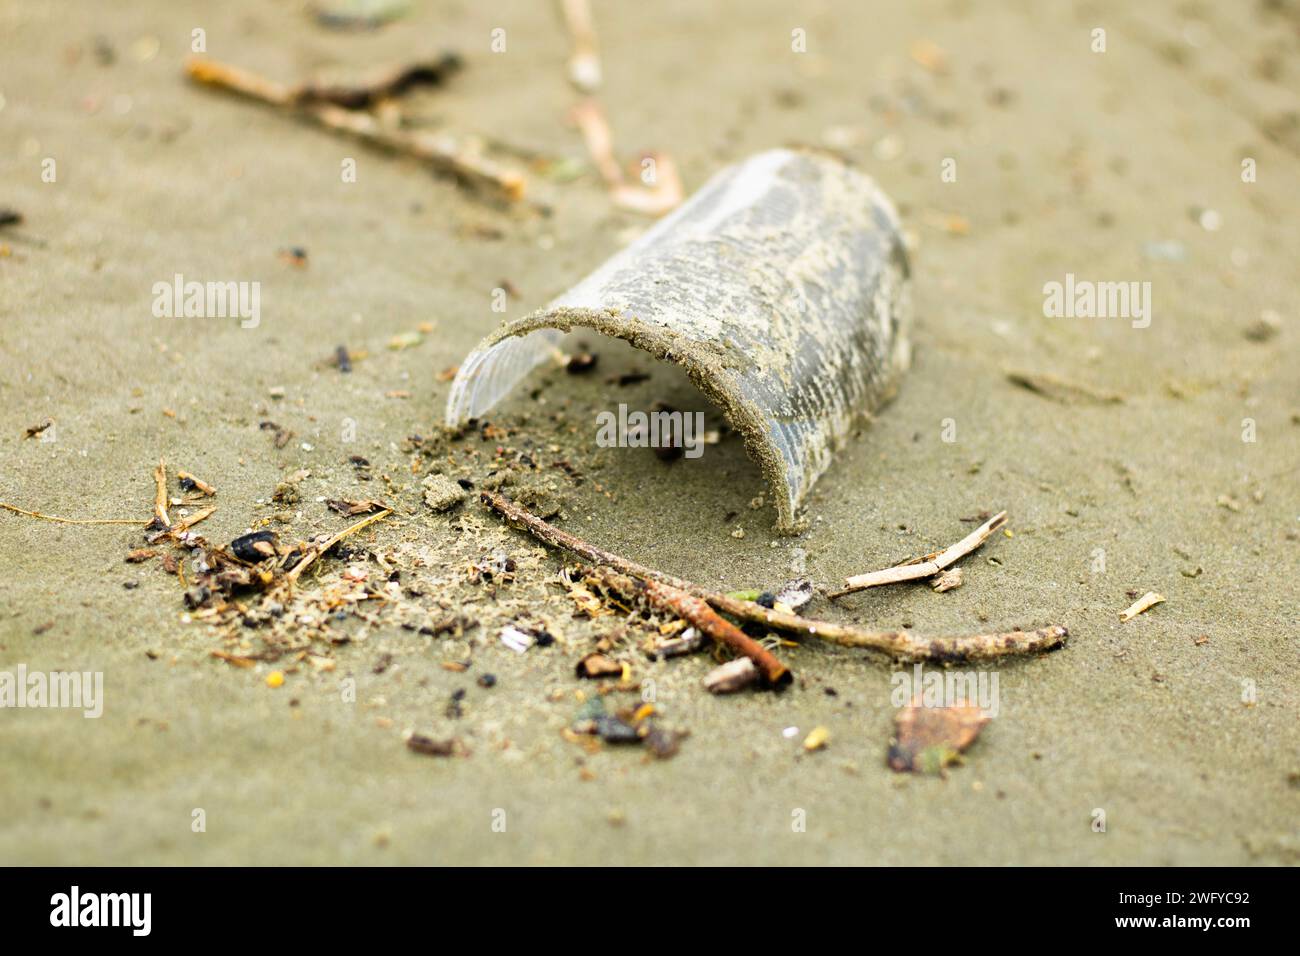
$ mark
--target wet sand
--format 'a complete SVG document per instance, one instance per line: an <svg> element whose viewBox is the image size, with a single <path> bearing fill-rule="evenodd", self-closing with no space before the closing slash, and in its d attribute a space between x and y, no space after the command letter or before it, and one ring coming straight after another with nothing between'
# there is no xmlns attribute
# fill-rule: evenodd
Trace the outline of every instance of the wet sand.
<svg viewBox="0 0 1300 956"><path fill-rule="evenodd" d="M684 381L626 348L586 338L601 360L592 376L541 373L494 415L514 447L581 464L585 483L559 482L565 527L643 563L722 588L774 587L803 569L820 586L952 543L972 528L960 518L1008 508L1011 531L964 561L965 586L945 594L906 584L812 605L809 613L933 634L1064 623L1072 633L1064 651L999 666L1000 712L947 779L898 775L884 765L893 714L890 661L811 642L781 652L800 679L785 693L712 698L700 687L708 657L640 665L669 721L692 732L671 761L611 746L592 756L560 735L575 711L573 665L604 626L549 613L560 642L517 656L495 641L504 610L475 590L474 668L447 672L448 646L389 625L333 649L335 671L294 668L282 688L210 657L218 637L184 616L180 587L156 566L123 564L138 529L63 525L0 513L0 669L102 671L106 708L97 721L68 710L0 710L0 861L7 863L872 863L1293 864L1300 860L1296 589L1300 393L1294 321L1298 235L1295 10L1100 4L1082 8L931 3L863 12L854 4L818 4L793 19L781 4L597 6L608 111L621 156L649 147L673 154L689 192L723 164L775 145L839 147L884 185L914 237L915 359L896 400L840 454L811 497L805 534L778 538L760 478L733 435L696 460L665 464L643 449L594 449L595 414L618 404L699 403ZM594 267L648 221L613 209L595 174L536 185L552 216L520 217L486 207L418 167L183 81L191 29L205 28L209 54L282 79L460 49L466 70L427 101L449 128L494 135L522 149L583 161L563 68L568 45L549 4L433 4L373 34L326 33L292 4L12 5L0 12L0 200L27 220L0 233L0 500L60 516L149 518L159 456L216 484L218 510L200 529L225 542L277 509L266 501L284 476L310 468L289 536L345 527L318 499L383 493L400 509L364 539L374 549L426 548L459 575L470 518L522 560L518 595L541 593L561 563L469 502L450 517L423 509L402 440L437 432L449 384L437 378L503 319L534 310ZM175 276L261 282L261 321L155 318L151 288ZM1044 317L1043 286L1069 274L1096 281L1150 281L1153 321ZM1010 383L1008 369L1055 376L1124 397L1120 404L1053 400ZM469 758L431 759L404 748L404 729L463 737ZM370 354L346 377L324 363L339 342ZM1148 589L1168 599L1127 624L1117 614ZM1261 342L1247 336L1266 309L1281 315L1281 331ZM817 724L832 732L826 750L805 755L798 743ZM427 321L434 331L400 352L385 343ZM504 317L490 307L503 278L519 290ZM650 381L615 389L606 375L648 369ZM350 454L370 457L377 478L358 483ZM275 450L261 420L297 433ZM465 688L464 716L446 716L449 695ZM298 245L309 253L303 269L276 255ZM492 28L507 29L506 53L489 52ZM808 52L789 51L793 28L807 29ZM357 158L358 182L341 183L340 163ZM50 417L53 441L22 436ZM1089 50L1095 26L1107 29L1106 53ZM57 159L57 182L41 182L43 158ZM1242 157L1256 159L1257 182L1241 181ZM943 158L957 159L957 182L941 180ZM95 55L99 36L116 52L110 65ZM343 677L356 680L355 704L338 693Z"/></svg>

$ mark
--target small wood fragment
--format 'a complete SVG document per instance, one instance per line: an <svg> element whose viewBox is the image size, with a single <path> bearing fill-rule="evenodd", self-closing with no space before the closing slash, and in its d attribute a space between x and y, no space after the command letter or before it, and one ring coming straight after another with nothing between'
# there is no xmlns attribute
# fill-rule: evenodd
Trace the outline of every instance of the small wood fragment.
<svg viewBox="0 0 1300 956"><path fill-rule="evenodd" d="M286 575L286 581L293 582L317 559L345 538L392 514L392 510L384 510L368 517L352 525L322 542L311 546L308 552Z"/></svg>
<svg viewBox="0 0 1300 956"><path fill-rule="evenodd" d="M592 653L581 659L576 667L577 676L592 679L611 677L622 677L624 665L617 661L601 653Z"/></svg>
<svg viewBox="0 0 1300 956"><path fill-rule="evenodd" d="M1012 384L1052 401L1067 405L1089 404L1106 405L1124 403L1124 397L1118 393L1102 391L1083 384L1068 381L1051 374L1020 371L1008 371L1005 376Z"/></svg>
<svg viewBox="0 0 1300 956"><path fill-rule="evenodd" d="M178 482L183 490L196 489L203 495L211 497L216 495L216 489L211 485L191 473L181 470L177 470L177 476Z"/></svg>
<svg viewBox="0 0 1300 956"><path fill-rule="evenodd" d="M1164 596L1156 592L1148 591L1128 608L1118 614L1121 622L1126 622L1156 605L1166 600Z"/></svg>
<svg viewBox="0 0 1300 956"><path fill-rule="evenodd" d="M368 514L383 510L389 510L387 505L381 501L367 499L359 500L337 499L329 499L325 503L329 509L349 517Z"/></svg>
<svg viewBox="0 0 1300 956"><path fill-rule="evenodd" d="M216 506L209 506L200 509L187 516L180 519L173 524L170 530L173 537L177 536L210 516L217 510Z"/></svg>
<svg viewBox="0 0 1300 956"><path fill-rule="evenodd" d="M26 428L24 434L24 439L29 439L38 436L50 428L54 424L52 419L47 419L42 422Z"/></svg>
<svg viewBox="0 0 1300 956"><path fill-rule="evenodd" d="M443 757L458 756L468 756L469 752L463 743L457 738L450 738L443 740L438 740L425 735L413 733L406 738L406 747L417 754Z"/></svg>
<svg viewBox="0 0 1300 956"><path fill-rule="evenodd" d="M653 659L663 659L695 653L704 647L705 640L703 635L695 628L688 628L680 637L663 640L657 640L647 646L646 651L647 655Z"/></svg>
<svg viewBox="0 0 1300 956"><path fill-rule="evenodd" d="M171 521L168 515L168 499L166 487L167 475L165 460L161 459L155 468L153 474L156 486L154 511L158 521L162 527L167 528L171 527Z"/></svg>
<svg viewBox="0 0 1300 956"><path fill-rule="evenodd" d="M222 650L212 650L210 656L224 661L232 665L240 668L247 669L254 667L258 661L251 658L233 654Z"/></svg>
<svg viewBox="0 0 1300 956"><path fill-rule="evenodd" d="M742 657L719 666L706 675L703 682L706 689L715 694L734 693L756 683L760 676L759 670L750 658Z"/></svg>
<svg viewBox="0 0 1300 956"><path fill-rule="evenodd" d="M846 578L844 589L827 595L833 599L868 588L888 584L934 577L949 566L977 549L1007 522L1008 513L1004 510L995 515L960 541L926 560L913 560L897 566Z"/></svg>
<svg viewBox="0 0 1300 956"><path fill-rule="evenodd" d="M963 571L959 568L953 568L942 572L932 580L931 587L937 593L941 593L958 588L963 584Z"/></svg>

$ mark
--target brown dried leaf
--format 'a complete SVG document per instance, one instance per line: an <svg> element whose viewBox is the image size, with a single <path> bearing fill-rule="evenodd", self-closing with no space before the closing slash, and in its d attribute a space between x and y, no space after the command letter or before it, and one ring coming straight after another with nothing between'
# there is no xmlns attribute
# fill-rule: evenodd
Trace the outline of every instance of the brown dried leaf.
<svg viewBox="0 0 1300 956"><path fill-rule="evenodd" d="M937 774L952 764L960 761L960 754L973 743L989 719L979 707L971 705L947 707L923 707L915 701L895 716L895 734L888 753L888 764L893 770Z"/></svg>

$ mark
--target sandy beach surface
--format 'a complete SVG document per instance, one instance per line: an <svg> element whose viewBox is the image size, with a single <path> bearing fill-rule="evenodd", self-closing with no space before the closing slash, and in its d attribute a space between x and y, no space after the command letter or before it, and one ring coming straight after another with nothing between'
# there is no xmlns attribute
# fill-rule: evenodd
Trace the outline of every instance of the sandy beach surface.
<svg viewBox="0 0 1300 956"><path fill-rule="evenodd" d="M1300 861L1300 621L1300 373L1295 322L1300 241L1300 10L1292 3L807 3L596 3L606 107L620 160L658 149L675 159L688 193L725 164L777 145L836 148L877 179L898 205L912 245L915 359L896 400L857 433L813 491L801 536L774 535L775 512L736 435L726 433L697 460L662 461L648 450L595 447L597 412L664 401L724 424L677 371L597 336L575 336L599 358L590 375L543 369L491 414L491 428L451 441L439 434L452 368L500 321L539 308L645 229L651 220L613 207L568 116L578 97L564 77L569 41L550 3L421 3L377 31L326 30L297 2L0 5L0 203L25 217L0 233L0 501L53 516L150 519L158 459L212 483L217 511L193 529L218 544L261 526L292 542L349 525L325 500L379 498L396 510L304 576L303 592L395 583L401 602L374 598L330 610L336 639L240 667L211 655L258 656L262 629L213 627L188 609L161 561L124 562L144 541L141 527L63 524L0 512L0 670L102 672L103 716L56 708L0 710L0 861L9 864L1294 864ZM721 589L772 588L801 575L832 591L849 575L943 548L972 530L971 516L1008 509L1009 528L962 562L964 586L942 594L908 583L810 604L809 615L945 635L1064 623L1072 636L1061 652L982 667L998 679L998 714L946 777L895 773L884 762L895 717L891 660L810 640L777 649L798 677L784 693L707 694L708 653L656 663L625 644L634 682L651 681L665 725L690 732L673 758L654 760L642 747L587 747L564 733L597 684L574 677L575 662L626 623L615 614L581 621L556 579L564 561L470 500L443 514L424 506L420 481L433 469L482 485L506 461L515 468L503 491L553 505L557 524L637 561ZM419 166L184 79L196 27L212 56L280 80L350 75L455 49L465 65L443 88L412 94L429 128L484 138L548 209L502 210ZM153 286L175 277L260 283L260 319L156 317ZM1045 317L1044 284L1084 280L1150 282L1150 320ZM497 636L513 620L545 628L556 643L515 654ZM406 731L460 740L460 756L423 756L403 744ZM469 569L504 557L514 580L485 582ZM1118 614L1148 590L1167 600L1128 622ZM800 743L817 726L830 730L826 748L806 753ZM329 361L340 343L356 358L346 375ZM1076 387L1028 390L1015 373ZM450 615L448 633L419 630Z"/></svg>

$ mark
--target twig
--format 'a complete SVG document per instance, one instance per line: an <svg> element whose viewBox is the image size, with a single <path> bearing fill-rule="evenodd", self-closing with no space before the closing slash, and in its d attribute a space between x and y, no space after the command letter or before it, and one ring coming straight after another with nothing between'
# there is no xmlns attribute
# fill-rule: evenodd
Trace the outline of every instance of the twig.
<svg viewBox="0 0 1300 956"><path fill-rule="evenodd" d="M1038 373L1012 370L1005 373L1010 383L1049 400L1068 405L1073 404L1123 404L1124 396L1117 393L1099 390L1083 384L1069 381L1048 373Z"/></svg>
<svg viewBox="0 0 1300 956"><path fill-rule="evenodd" d="M920 637L903 631L870 631L834 623L809 619L710 591L688 581L658 572L601 549L551 525L498 494L484 491L480 496L483 503L510 520L518 522L543 543L570 551L596 564L604 565L629 576L663 583L703 599L716 610L742 620L763 624L775 630L813 636L839 645L876 650L904 659L950 662L987 659L1051 650L1061 646L1068 637L1068 630L1062 626L1051 626L1036 630L935 638Z"/></svg>
<svg viewBox="0 0 1300 956"><path fill-rule="evenodd" d="M214 650L209 653L213 657L225 661L230 664L237 667L247 669L256 666L256 660L250 657L236 655L222 650Z"/></svg>
<svg viewBox="0 0 1300 956"><path fill-rule="evenodd" d="M166 485L167 481L165 460L160 458L159 464L155 467L153 475L156 483L156 492L154 510L158 520L163 527L170 527L171 523L167 509L168 502Z"/></svg>
<svg viewBox="0 0 1300 956"><path fill-rule="evenodd" d="M705 688L715 694L728 694L741 690L759 680L761 674L750 658L737 658L715 668L706 675L703 681Z"/></svg>
<svg viewBox="0 0 1300 956"><path fill-rule="evenodd" d="M370 113L348 109L322 98L328 92L312 86L288 87L245 70L208 58L195 57L186 62L186 72L192 80L233 92L270 105L290 110L328 129L352 136L372 146L412 156L427 163L440 172L451 174L459 181L509 201L517 201L524 196L525 180L521 174L508 170L465 149L451 137L386 128Z"/></svg>
<svg viewBox="0 0 1300 956"><path fill-rule="evenodd" d="M560 7L573 43L573 51L568 63L569 80L582 93L592 94L601 85L602 75L597 42L589 0L560 0Z"/></svg>
<svg viewBox="0 0 1300 956"><path fill-rule="evenodd" d="M1166 600L1164 596L1156 592L1148 591L1128 608L1118 614L1120 622L1126 622L1156 605Z"/></svg>
<svg viewBox="0 0 1300 956"><path fill-rule="evenodd" d="M440 86L464 65L458 54L448 52L436 59L384 71L369 82L353 85L326 85L310 83L300 85L290 91L295 105L326 102L349 109L370 109L385 101L400 97L416 86Z"/></svg>
<svg viewBox="0 0 1300 956"><path fill-rule="evenodd" d="M348 536L355 533L393 513L392 509L386 509L362 520L337 533L323 543L314 547L305 557L286 574L286 580L290 582L296 581L303 571L319 557L339 542Z"/></svg>
<svg viewBox="0 0 1300 956"><path fill-rule="evenodd" d="M1001 511L960 541L941 552L886 569L846 578L844 589L832 593L827 596L833 599L871 587L932 577L978 548L1007 521L1007 511Z"/></svg>
<svg viewBox="0 0 1300 956"><path fill-rule="evenodd" d="M640 182L625 182L623 170L615 157L610 126L600 102L593 95L601 84L602 72L589 0L559 0L562 15L572 40L572 54L568 63L569 80L583 96L572 112L572 118L580 130L589 153L616 207L651 216L661 216L682 202L684 191L674 162L667 154L653 152L642 157L651 163L651 179L641 173Z"/></svg>
<svg viewBox="0 0 1300 956"><path fill-rule="evenodd" d="M201 492L204 496L216 496L216 490L213 486L190 473L182 470L177 470L177 476L178 480L181 484L183 489L186 482L190 483Z"/></svg>
<svg viewBox="0 0 1300 956"><path fill-rule="evenodd" d="M479 189L492 196L513 202L524 198L526 184L524 177L474 153L449 135L386 129L369 113L355 112L330 105L323 105L300 111L327 128L351 135L375 147L412 156L431 165L436 171L450 175L469 187Z"/></svg>
<svg viewBox="0 0 1300 956"><path fill-rule="evenodd" d="M45 419L42 423L25 428L24 439L29 439L40 435L51 427L54 423L52 419ZM0 216L4 213L0 210Z"/></svg>
<svg viewBox="0 0 1300 956"><path fill-rule="evenodd" d="M592 573L600 583L628 600L641 596L656 610L682 618L715 641L731 648L739 654L753 661L768 684L780 687L791 682L793 676L789 669L758 643L715 612L705 600L683 589L656 580L642 580L604 567L593 569Z"/></svg>
<svg viewBox="0 0 1300 956"><path fill-rule="evenodd" d="M0 502L0 507L11 512L27 516L60 523L79 525L147 525L152 523L152 519L147 520L139 519L74 519L49 515L38 512L26 510L7 503Z"/></svg>
<svg viewBox="0 0 1300 956"><path fill-rule="evenodd" d="M574 107L572 115L582 134L589 153L616 206L627 210L654 216L662 215L681 203L684 192L675 164L668 155L653 152L647 156L654 162L654 184L648 188L627 183L613 152L612 135L603 109L596 99L587 96Z"/></svg>
<svg viewBox="0 0 1300 956"><path fill-rule="evenodd" d="M219 87L271 105L286 107L293 105L294 95L292 88L238 67L218 61L200 57L191 57L186 64L187 75L194 81Z"/></svg>
<svg viewBox="0 0 1300 956"><path fill-rule="evenodd" d="M606 185L611 190L623 184L623 173L613 153L612 136L608 122L598 101L591 98L584 98L573 108L572 115L574 121L578 126L593 162Z"/></svg>
<svg viewBox="0 0 1300 956"><path fill-rule="evenodd" d="M963 582L963 571L959 568L952 569L943 571L932 580L931 587L937 593L942 593L960 587Z"/></svg>
<svg viewBox="0 0 1300 956"><path fill-rule="evenodd" d="M191 527L207 518L217 510L216 506L210 506L199 510L179 520L169 528L169 534L174 537L189 529Z"/></svg>

